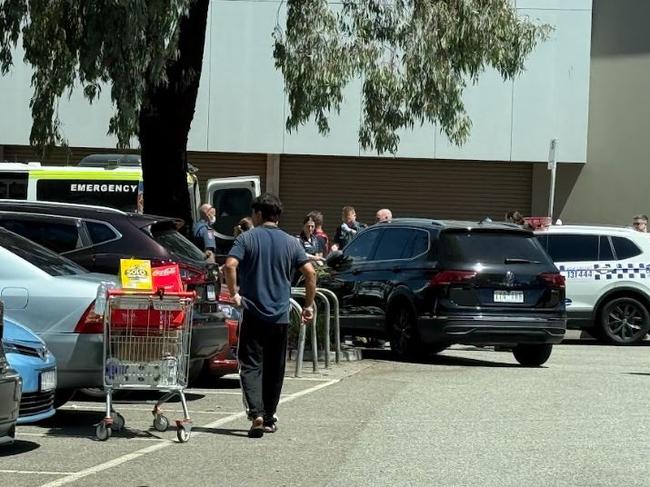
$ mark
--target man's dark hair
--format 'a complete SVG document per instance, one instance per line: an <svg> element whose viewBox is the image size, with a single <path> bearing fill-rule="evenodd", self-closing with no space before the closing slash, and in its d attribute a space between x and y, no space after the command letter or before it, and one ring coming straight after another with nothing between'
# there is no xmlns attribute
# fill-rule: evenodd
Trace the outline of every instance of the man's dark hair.
<svg viewBox="0 0 650 487"><path fill-rule="evenodd" d="M276 195L269 193L264 193L255 199L251 206L254 212L261 212L263 221L277 222L283 210L283 206L280 200Z"/></svg>
<svg viewBox="0 0 650 487"><path fill-rule="evenodd" d="M323 214L319 211L314 210L309 213L308 213L307 217L312 219L315 223L317 227L322 227L323 223Z"/></svg>
<svg viewBox="0 0 650 487"><path fill-rule="evenodd" d="M648 222L648 216L644 214L638 214L640 215L635 215L633 218L633 220L643 220L647 222Z"/></svg>

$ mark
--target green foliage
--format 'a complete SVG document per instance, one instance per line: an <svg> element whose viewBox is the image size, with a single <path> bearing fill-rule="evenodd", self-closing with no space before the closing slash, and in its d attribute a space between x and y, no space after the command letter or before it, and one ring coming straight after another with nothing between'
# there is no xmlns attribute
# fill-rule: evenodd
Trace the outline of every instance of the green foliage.
<svg viewBox="0 0 650 487"><path fill-rule="evenodd" d="M99 97L102 83L110 83L111 98L116 110L109 123L109 133L117 136L120 147L128 147L130 139L138 133L138 113L147 88L165 82L165 68L168 61L177 58L178 20L187 13L191 0L5 0L0 2L0 71L5 75L12 65L12 52L21 38L26 61L34 68L32 83L34 91L30 104L33 120L30 142L34 145L43 146L63 142L57 111L58 100L66 93L71 94L74 88L80 88L90 102Z"/></svg>
<svg viewBox="0 0 650 487"><path fill-rule="evenodd" d="M290 105L286 126L289 131L294 130L313 116L321 133L329 132L328 117L332 111L338 113L343 102L343 89L353 80L361 77L363 118L358 138L364 150L374 148L380 153L396 152L399 142L398 130L427 122L437 123L450 140L459 145L467 139L472 126L461 97L468 82L475 82L487 67L494 67L504 79L511 79L524 69L524 62L537 43L548 36L551 27L519 17L510 0L342 0L342 5L332 5L326 0L286 0L288 8L286 30L276 26L274 55L276 67L282 71Z"/></svg>

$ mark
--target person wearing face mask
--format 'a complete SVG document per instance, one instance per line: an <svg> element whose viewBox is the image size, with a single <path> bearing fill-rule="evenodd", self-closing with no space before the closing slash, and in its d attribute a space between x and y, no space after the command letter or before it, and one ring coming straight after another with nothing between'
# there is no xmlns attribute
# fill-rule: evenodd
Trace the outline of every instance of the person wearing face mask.
<svg viewBox="0 0 650 487"><path fill-rule="evenodd" d="M209 204L204 204L199 208L200 220L193 226L193 234L196 245L205 252L206 260L209 262L214 262L216 247L216 242L213 228L210 226L215 220L216 210Z"/></svg>

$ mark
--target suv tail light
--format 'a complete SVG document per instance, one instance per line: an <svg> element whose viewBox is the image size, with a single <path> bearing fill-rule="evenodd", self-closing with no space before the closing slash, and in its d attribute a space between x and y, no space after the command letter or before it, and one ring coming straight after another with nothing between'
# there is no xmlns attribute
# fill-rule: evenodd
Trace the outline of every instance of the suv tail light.
<svg viewBox="0 0 650 487"><path fill-rule="evenodd" d="M218 300L221 302L225 303L234 304L234 300L231 296L229 291L226 285L222 284L221 286L219 295Z"/></svg>
<svg viewBox="0 0 650 487"><path fill-rule="evenodd" d="M448 270L446 271L442 271L433 276L429 283L430 286L443 286L458 283L474 278L478 273L474 271L454 270Z"/></svg>
<svg viewBox="0 0 650 487"><path fill-rule="evenodd" d="M74 330L75 333L86 334L92 334L103 333L103 329L104 325L103 320L103 316L95 313L95 301L93 301L86 310L81 317Z"/></svg>
<svg viewBox="0 0 650 487"><path fill-rule="evenodd" d="M236 347L238 343L238 330L239 324L238 320L225 319L225 323L228 331L229 346Z"/></svg>
<svg viewBox="0 0 650 487"><path fill-rule="evenodd" d="M207 275L206 271L200 268L182 262L178 262L181 278L186 285L197 285L204 284L207 280Z"/></svg>
<svg viewBox="0 0 650 487"><path fill-rule="evenodd" d="M550 273L543 273L539 275L540 279L550 287L554 288L565 289L565 277L558 273L554 273L548 272Z"/></svg>

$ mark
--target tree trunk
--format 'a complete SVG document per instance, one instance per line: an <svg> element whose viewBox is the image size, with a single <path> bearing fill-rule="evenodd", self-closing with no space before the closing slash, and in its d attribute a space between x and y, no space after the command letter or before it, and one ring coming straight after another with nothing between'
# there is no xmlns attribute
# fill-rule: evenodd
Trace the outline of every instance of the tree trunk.
<svg viewBox="0 0 650 487"><path fill-rule="evenodd" d="M191 209L186 176L187 168L187 144L189 132L194 115L202 67L208 12L209 0L196 0L191 5L188 16L180 19L179 54L177 59L168 63L166 69L168 83L150 87L147 92L141 109L139 121L139 138L141 150L144 190L144 209L146 213L179 218L187 222L182 231L189 234L192 220Z"/></svg>

